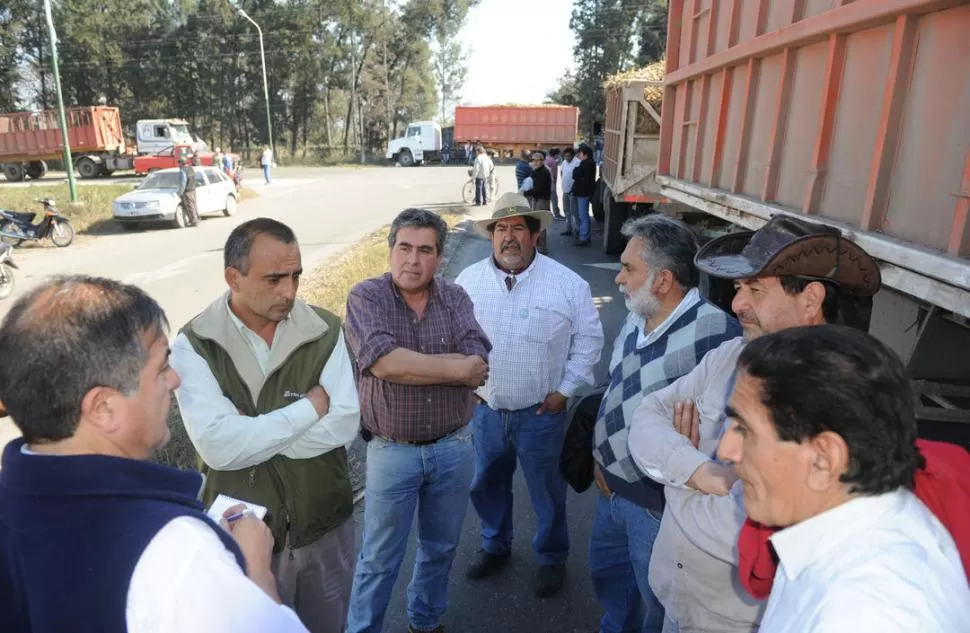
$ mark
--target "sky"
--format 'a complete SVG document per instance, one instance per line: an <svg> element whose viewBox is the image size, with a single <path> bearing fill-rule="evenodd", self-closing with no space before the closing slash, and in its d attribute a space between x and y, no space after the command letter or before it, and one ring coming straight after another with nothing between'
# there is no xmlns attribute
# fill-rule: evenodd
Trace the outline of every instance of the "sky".
<svg viewBox="0 0 970 633"><path fill-rule="evenodd" d="M573 34L568 27L573 5L572 0L481 0L480 5L469 11L466 24L461 33L462 40L469 55L468 71L462 92L461 103L467 105L483 105L509 103L543 103L546 95L556 87L558 78L568 69L573 68L572 51ZM545 51L540 59L546 66L542 71L535 50Z"/></svg>

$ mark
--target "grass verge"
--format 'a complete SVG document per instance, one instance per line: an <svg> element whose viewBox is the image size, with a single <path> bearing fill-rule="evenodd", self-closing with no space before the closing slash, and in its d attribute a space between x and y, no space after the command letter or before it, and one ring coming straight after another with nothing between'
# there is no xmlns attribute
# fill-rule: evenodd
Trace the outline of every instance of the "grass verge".
<svg viewBox="0 0 970 633"><path fill-rule="evenodd" d="M71 203L68 184L30 184L26 187L0 186L0 208L8 210L27 212L41 212L43 207L34 201L48 197L54 198L60 211L69 218L78 234L109 234L122 232L122 228L112 218L112 201L121 195L130 192L140 180L129 179L122 184L78 184L76 190L78 198L77 203ZM240 202L258 197L259 193L244 186L240 196ZM25 242L23 246L36 245L49 245L49 242Z"/></svg>
<svg viewBox="0 0 970 633"><path fill-rule="evenodd" d="M385 227L364 238L310 273L301 285L300 297L306 301L324 308L344 318L345 314L346 298L351 288L359 281L382 274L388 270L388 247L387 238L390 227ZM197 454L186 433L174 395L173 395L168 421L171 432L171 439L165 448L154 456L153 461L182 469L197 469ZM450 230L454 229L461 221L466 211L464 206L448 206L434 209L446 222ZM360 479L362 473L352 474L352 479ZM352 464L352 471L358 465Z"/></svg>

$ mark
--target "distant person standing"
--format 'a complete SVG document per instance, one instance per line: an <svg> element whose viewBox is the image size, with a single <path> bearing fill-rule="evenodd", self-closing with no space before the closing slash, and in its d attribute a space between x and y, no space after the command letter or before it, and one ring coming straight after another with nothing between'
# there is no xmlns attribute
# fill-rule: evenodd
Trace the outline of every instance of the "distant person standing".
<svg viewBox="0 0 970 633"><path fill-rule="evenodd" d="M550 170L544 165L545 157L542 152L536 152L531 155L532 181L532 189L526 193L532 208L536 210L540 210L549 211L551 206L552 176Z"/></svg>
<svg viewBox="0 0 970 633"><path fill-rule="evenodd" d="M575 230L578 235L579 225L574 195L572 194L573 182L573 175L575 168L580 162L575 156L575 150L571 147L566 147L562 153L563 158L561 165L561 178L563 198L563 210L566 220L566 230L560 234L564 236L572 236Z"/></svg>
<svg viewBox="0 0 970 633"><path fill-rule="evenodd" d="M488 200L489 187L490 179L494 166L490 158L483 147L479 145L475 148L476 156L472 170L475 181L475 206L481 206L487 204Z"/></svg>
<svg viewBox="0 0 970 633"><path fill-rule="evenodd" d="M559 148L551 148L544 162L551 175L551 193L550 198L552 211L555 219L563 221L564 217L560 210L558 190L559 160L560 152Z"/></svg>
<svg viewBox="0 0 970 633"><path fill-rule="evenodd" d="M596 187L596 165L593 159L593 152L588 146L584 145L579 148L579 155L580 163L573 171L573 181L572 192L576 205L578 220L578 235L575 246L589 246L591 242L590 237L590 220L589 213L590 203Z"/></svg>
<svg viewBox="0 0 970 633"><path fill-rule="evenodd" d="M260 158L260 165L262 169L266 185L271 184L271 169L273 162L273 150L268 145L264 145Z"/></svg>
<svg viewBox="0 0 970 633"><path fill-rule="evenodd" d="M183 213L188 215L189 224L192 226L198 226L200 222L196 200L196 183L195 170L183 154L178 160L180 170L179 173L179 187L178 194L181 199Z"/></svg>
<svg viewBox="0 0 970 633"><path fill-rule="evenodd" d="M532 175L532 167L530 163L530 153L526 150L522 150L520 157L516 163L515 167L516 187L517 190L521 190L524 180Z"/></svg>

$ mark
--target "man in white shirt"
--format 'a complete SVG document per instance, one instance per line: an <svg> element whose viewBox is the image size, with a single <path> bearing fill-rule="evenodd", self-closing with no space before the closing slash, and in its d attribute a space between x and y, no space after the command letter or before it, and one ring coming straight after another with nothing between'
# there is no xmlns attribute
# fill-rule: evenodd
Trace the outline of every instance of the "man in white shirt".
<svg viewBox="0 0 970 633"><path fill-rule="evenodd" d="M745 519L735 469L712 459L723 428L724 408L732 383L737 359L746 341L787 328L838 322L840 318L840 302L852 297L870 297L879 289L881 281L878 265L864 250L833 228L785 215L776 215L758 231L732 233L712 240L698 251L695 262L699 269L713 276L734 280L736 291L732 304L745 335L724 343L707 354L695 369L667 387L647 395L633 416L628 443L634 462L649 477L665 486L666 506L652 554L649 575L650 586L665 609L664 633L717 631L744 633L757 630L764 605L744 592L737 579L737 539Z"/></svg>
<svg viewBox="0 0 970 633"><path fill-rule="evenodd" d="M339 317L295 298L302 270L300 251L294 234L286 225L268 218L255 218L236 227L228 237L224 251L225 277L230 290L183 327L173 344L172 363L184 380L176 392L186 431L207 466L205 497L208 501L220 493L268 507L267 520L276 542L273 564L280 596L295 609L309 630L322 633L343 631L353 578L354 550L353 502L346 448L359 432L360 413L353 371Z"/></svg>
<svg viewBox="0 0 970 633"><path fill-rule="evenodd" d="M475 206L481 206L487 204L490 191L490 182L494 168L494 164L482 146L475 147L476 156L473 167L473 176L475 180Z"/></svg>
<svg viewBox="0 0 970 633"><path fill-rule="evenodd" d="M123 631L143 633L306 631L292 611L280 603L270 565L273 538L262 521L246 516L219 526L206 515L198 498L203 476L194 471L182 471L148 462L170 437L167 421L171 391L179 386L179 377L169 364L168 323L160 306L140 289L108 279L70 275L42 283L16 302L0 327L0 415L10 414L23 436L6 445L0 479L0 629L6 633L33 633Z"/></svg>
<svg viewBox="0 0 970 633"><path fill-rule="evenodd" d="M273 165L273 150L268 145L264 145L260 157L260 165L263 172L265 183L268 186L271 182L271 169Z"/></svg>
<svg viewBox="0 0 970 633"><path fill-rule="evenodd" d="M783 528L769 538L779 562L761 628L762 633L797 631L804 633L964 633L970 626L970 591L960 555L949 532L913 492L916 471L925 462L916 445L915 395L903 364L893 352L868 334L843 326L789 328L751 342L740 355L736 382L727 407L729 426L719 446L718 457L733 463L743 487L744 504L749 518L765 526Z"/></svg>
<svg viewBox="0 0 970 633"><path fill-rule="evenodd" d="M575 150L571 147L567 147L562 152L563 159L560 167L561 171L561 178L563 197L563 210L566 220L566 229L560 234L564 236L572 236L574 232L578 234L579 227L576 202L575 197L571 194L573 183L573 172L580 162L575 155Z"/></svg>
<svg viewBox="0 0 970 633"><path fill-rule="evenodd" d="M473 301L475 316L493 345L489 360L490 371L487 383L476 392L480 401L471 420L476 452L476 471L471 490L471 500L482 521L482 552L467 574L472 580L496 574L509 559L512 536L512 484L518 457L539 522L533 545L540 567L536 595L543 598L555 594L562 585L569 546L565 509L567 483L559 471L559 457L565 434L565 404L583 384L592 384L594 367L602 351L604 336L588 283L569 269L535 250L541 233L553 221L550 211L533 210L524 196L509 192L498 199L491 218L478 222L478 231L492 239L493 255L465 269L456 280Z"/></svg>

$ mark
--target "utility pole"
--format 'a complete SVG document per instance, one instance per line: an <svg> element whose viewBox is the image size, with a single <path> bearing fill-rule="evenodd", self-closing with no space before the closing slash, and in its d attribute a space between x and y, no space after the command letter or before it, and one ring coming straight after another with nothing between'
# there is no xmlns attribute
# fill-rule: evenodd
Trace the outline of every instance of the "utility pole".
<svg viewBox="0 0 970 633"><path fill-rule="evenodd" d="M60 79L59 74L59 66L57 50L57 39L53 21L50 0L44 0L44 5L51 47L53 71L58 108L59 127L62 135L64 167L67 173L70 198L71 202L77 202L76 186L66 118Z"/></svg>
<svg viewBox="0 0 970 633"><path fill-rule="evenodd" d="M259 25L240 7L235 7L238 13L247 20L254 25L257 30L259 38L264 89L264 96L266 108L267 124L268 140L269 148L273 151L274 159L276 156L273 141L270 103L268 91L268 84L265 57L263 34Z"/></svg>

